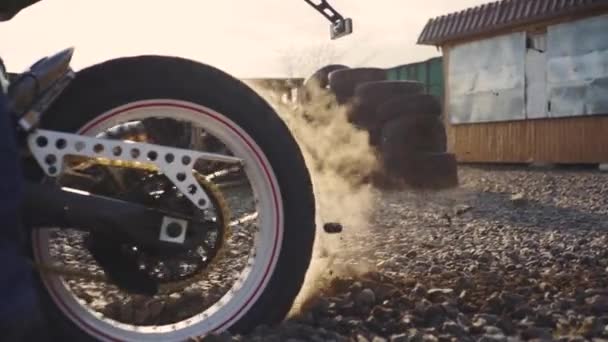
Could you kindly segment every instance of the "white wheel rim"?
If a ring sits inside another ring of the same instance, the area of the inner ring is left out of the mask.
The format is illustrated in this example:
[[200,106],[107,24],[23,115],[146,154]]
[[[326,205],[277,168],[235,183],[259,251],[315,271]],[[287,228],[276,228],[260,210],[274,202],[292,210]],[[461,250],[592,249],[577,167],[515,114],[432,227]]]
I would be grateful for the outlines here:
[[[88,334],[100,340],[105,341],[181,341],[213,332],[226,330],[247,312],[263,292],[275,268],[280,251],[283,232],[282,199],[276,177],[269,163],[261,149],[252,138],[231,120],[223,115],[203,106],[183,101],[157,99],[134,102],[111,110],[84,125],[78,132],[84,135],[94,135],[125,121],[150,117],[166,116],[171,112],[171,117],[190,121],[198,124],[220,140],[237,156],[245,160],[245,171],[253,189],[257,204],[259,228],[255,235],[254,245],[255,253],[250,263],[250,273],[242,283],[233,285],[241,288],[225,295],[220,301],[224,303],[228,295],[233,297],[222,306],[214,305],[209,312],[199,314],[176,324],[152,327],[139,327],[135,329],[128,325],[101,319],[101,315],[80,304],[61,278],[53,275],[44,275],[42,279],[52,299],[62,312],[75,324]],[[43,263],[51,260],[49,249],[50,233],[44,230],[36,230],[33,235],[33,248],[35,261]]]

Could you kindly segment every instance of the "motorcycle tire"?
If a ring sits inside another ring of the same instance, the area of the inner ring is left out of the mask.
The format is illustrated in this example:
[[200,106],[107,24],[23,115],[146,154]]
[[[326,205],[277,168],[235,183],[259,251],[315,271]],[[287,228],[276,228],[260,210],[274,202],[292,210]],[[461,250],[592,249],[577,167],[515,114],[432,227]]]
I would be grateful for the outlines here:
[[[268,103],[241,81],[213,67],[190,60],[174,57],[147,55],[114,59],[80,70],[72,83],[43,116],[41,128],[83,134],[91,127],[110,119],[117,113],[128,113],[136,108],[148,108],[153,111],[161,109],[170,116],[172,111],[187,111],[188,115],[200,117],[227,131],[226,136],[233,138],[234,144],[251,154],[253,167],[267,186],[265,194],[258,195],[272,203],[267,222],[273,224],[259,228],[272,238],[265,249],[256,249],[256,254],[261,255],[259,272],[253,272],[251,285],[238,300],[230,301],[201,321],[183,329],[170,329],[166,332],[140,332],[113,327],[83,310],[70,308],[57,293],[55,280],[48,280],[41,274],[39,280],[41,300],[58,340],[75,341],[183,341],[196,337],[228,330],[233,333],[245,333],[260,325],[275,325],[285,318],[302,286],[311,260],[315,234],[315,201],[311,178],[300,149],[288,128]],[[37,262],[37,239],[32,235],[32,254]]]

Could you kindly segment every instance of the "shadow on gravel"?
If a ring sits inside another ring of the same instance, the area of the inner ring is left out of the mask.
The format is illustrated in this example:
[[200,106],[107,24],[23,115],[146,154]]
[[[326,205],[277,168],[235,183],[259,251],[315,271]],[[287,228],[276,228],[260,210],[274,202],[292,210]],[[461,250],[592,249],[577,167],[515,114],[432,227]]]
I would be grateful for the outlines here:
[[538,228],[550,230],[597,230],[608,231],[608,215],[584,211],[572,208],[566,208],[544,204],[534,200],[529,199],[525,199],[512,200],[510,194],[506,194],[487,192],[480,192],[470,204],[472,208],[468,213],[470,218],[475,219],[484,220],[500,224],[506,227],[523,227]]

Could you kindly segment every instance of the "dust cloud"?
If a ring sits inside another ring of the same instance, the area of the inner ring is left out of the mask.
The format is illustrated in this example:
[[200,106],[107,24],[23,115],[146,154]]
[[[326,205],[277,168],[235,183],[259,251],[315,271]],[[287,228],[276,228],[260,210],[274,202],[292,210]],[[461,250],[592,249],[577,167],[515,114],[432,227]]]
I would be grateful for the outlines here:
[[[317,87],[310,89],[311,101],[294,103],[283,99],[280,93],[254,83],[247,83],[272,105],[286,123],[297,141],[302,151],[312,178],[317,204],[317,231],[313,258],[303,287],[292,310],[292,314],[298,313],[299,306],[330,282],[332,277],[354,275],[370,270],[366,265],[345,265],[336,263],[336,258],[339,254],[341,260],[349,258],[348,239],[355,237],[359,239],[368,233],[370,225],[370,214],[373,209],[374,191],[367,180],[377,166],[376,158],[369,145],[367,132],[357,129],[347,121],[345,107],[337,105],[333,96],[326,91]],[[323,224],[329,222],[340,222],[344,228],[341,234],[329,235],[323,231]],[[356,257],[360,259],[362,251],[358,248]]]

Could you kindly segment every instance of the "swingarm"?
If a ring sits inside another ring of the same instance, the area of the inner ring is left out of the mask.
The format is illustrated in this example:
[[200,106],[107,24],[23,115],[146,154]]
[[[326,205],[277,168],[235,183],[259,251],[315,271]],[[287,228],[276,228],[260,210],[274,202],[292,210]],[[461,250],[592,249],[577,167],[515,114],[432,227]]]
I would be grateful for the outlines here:
[[[70,228],[88,231],[104,230],[111,234],[117,234],[132,241],[136,244],[159,249],[188,249],[201,243],[207,232],[206,226],[216,224],[210,220],[195,217],[177,212],[147,207],[141,204],[92,194],[77,190],[61,187],[54,182],[37,183],[28,182],[26,188],[26,221],[32,228],[45,227]],[[47,176],[56,177],[69,167],[69,161],[75,159],[78,164],[88,163],[147,171],[163,176],[198,209],[208,209],[211,205],[211,199],[203,185],[205,176],[193,171],[193,165],[198,160],[217,161],[231,164],[242,165],[242,160],[232,156],[167,147],[151,144],[96,138],[41,129],[36,129],[28,134],[27,141],[28,149]]]

